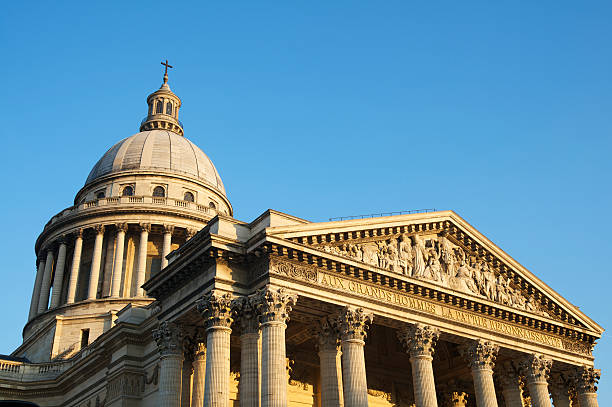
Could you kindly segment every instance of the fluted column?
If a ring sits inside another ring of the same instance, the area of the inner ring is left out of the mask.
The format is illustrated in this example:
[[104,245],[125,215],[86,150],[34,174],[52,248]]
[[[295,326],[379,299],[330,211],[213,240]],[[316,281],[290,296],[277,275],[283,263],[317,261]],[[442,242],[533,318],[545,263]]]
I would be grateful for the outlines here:
[[181,384],[182,388],[181,401],[181,407],[191,407],[191,391],[193,368],[193,361],[192,359],[193,353],[190,345],[186,351],[182,366],[182,379]]
[[194,407],[199,407],[204,405],[205,382],[206,364],[206,346],[204,338],[198,338],[194,346],[194,352],[192,365],[193,369],[192,387],[191,406]]
[[29,314],[29,321],[36,316],[38,312],[38,304],[40,296],[42,281],[44,275],[45,265],[45,261],[41,252],[38,257],[38,265],[32,294],[31,303]]
[[153,336],[158,346],[160,357],[159,384],[158,385],[158,401],[157,405],[167,407],[181,407],[181,391],[182,387],[181,383],[182,377],[183,352],[182,335],[181,331],[177,325],[167,321],[161,323],[158,329],[153,332]]
[[501,385],[506,407],[523,407],[522,392],[520,385],[520,376],[518,371],[510,361],[506,361],[497,367],[497,376]]
[[289,319],[289,313],[297,300],[297,295],[286,292],[283,288],[278,289],[267,286],[254,295],[253,300],[260,317],[262,341],[261,370],[261,407],[287,407],[287,386],[288,382],[286,366],[286,348],[285,337],[286,323]]
[[233,305],[234,314],[239,324],[241,332],[240,337],[241,347],[240,388],[240,407],[258,407],[260,399],[260,357],[259,348],[260,335],[259,324],[255,300],[255,296],[241,297],[235,299]]
[[341,340],[342,360],[344,403],[346,407],[364,407],[368,406],[367,393],[367,384],[364,351],[366,333],[368,326],[372,321],[373,315],[365,312],[362,308],[357,308],[346,306],[340,315],[339,320],[339,329]]
[[168,260],[166,258],[171,250],[171,243],[172,235],[174,230],[174,226],[168,225],[164,225],[163,236],[162,256],[161,263],[161,269],[165,268],[168,264]]
[[340,407],[344,406],[344,401],[342,379],[342,373],[340,343],[337,329],[329,318],[324,318],[321,322],[318,328],[318,353],[320,360],[321,401],[321,407]]
[[592,368],[592,367],[583,366],[577,368],[572,378],[576,391],[578,400],[580,407],[598,407],[597,394],[597,385],[601,375],[601,370]]
[[409,326],[398,333],[399,338],[404,344],[410,356],[415,402],[418,407],[438,407],[437,401],[432,361],[436,343],[439,337],[439,331],[431,327],[419,323],[414,325]]
[[552,365],[552,360],[547,358],[543,355],[539,354],[532,354],[525,357],[525,359],[521,361],[521,368],[526,380],[526,385],[530,394],[533,407],[552,407],[548,387],[548,378],[550,373],[550,369]]
[[46,311],[48,306],[51,283],[52,269],[53,271],[54,255],[52,249],[48,249],[47,252],[43,277],[41,284],[40,294],[38,304],[38,314],[42,313]]
[[206,355],[206,368],[204,388],[204,407],[229,407],[230,356],[230,339],[232,319],[231,303],[232,299],[231,294],[223,294],[215,290],[197,301],[197,309],[201,313],[205,323],[207,348]]
[[569,386],[567,382],[562,375],[558,373],[555,373],[551,375],[549,387],[553,402],[554,407],[570,407],[571,405],[570,399]]
[[120,297],[120,293],[121,283],[123,271],[123,263],[125,240],[125,235],[127,231],[128,225],[125,223],[120,223],[116,225],[117,231],[115,242],[116,246],[115,251],[115,256],[113,272],[112,284],[111,293],[111,297]]
[[71,268],[70,275],[68,291],[67,300],[67,305],[75,302],[76,291],[80,269],[81,257],[82,252],[83,234],[83,230],[79,229],[76,234]]
[[94,244],[93,255],[91,264],[90,275],[87,300],[97,299],[97,295],[100,272],[101,261],[102,257],[102,251],[104,232],[105,229],[103,225],[98,225],[94,227],[94,229],[96,234]]
[[498,407],[493,378],[493,370],[499,347],[491,342],[483,340],[477,340],[462,348],[461,351],[471,370],[475,389],[476,403],[478,407]]
[[137,275],[137,280],[136,284],[137,288],[137,296],[141,297],[144,296],[144,290],[142,287],[145,281],[146,273],[147,249],[148,245],[148,236],[151,229],[151,224],[140,224],[141,229],[139,247],[138,252]]
[[59,245],[57,261],[53,283],[53,289],[51,297],[51,303],[50,308],[54,308],[58,307],[61,299],[61,292],[63,284],[64,273],[66,256],[66,251],[67,247],[65,238],[63,236],[59,241]]

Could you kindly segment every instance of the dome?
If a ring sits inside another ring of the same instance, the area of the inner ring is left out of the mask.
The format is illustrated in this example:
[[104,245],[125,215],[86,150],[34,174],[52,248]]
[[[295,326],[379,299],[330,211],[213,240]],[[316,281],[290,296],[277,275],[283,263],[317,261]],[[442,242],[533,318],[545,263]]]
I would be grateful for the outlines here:
[[211,186],[225,195],[225,190],[220,177],[214,165],[207,155],[194,144],[183,136],[167,130],[153,130],[141,132],[120,141],[107,151],[92,169],[86,181],[85,186],[101,177],[126,171],[150,170],[167,173],[193,177]]

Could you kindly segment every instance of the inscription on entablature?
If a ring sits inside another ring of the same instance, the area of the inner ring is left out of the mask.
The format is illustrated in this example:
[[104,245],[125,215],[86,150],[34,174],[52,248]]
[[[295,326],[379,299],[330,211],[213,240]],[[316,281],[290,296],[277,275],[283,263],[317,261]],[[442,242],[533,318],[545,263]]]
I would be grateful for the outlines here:
[[497,271],[486,258],[471,255],[463,248],[451,241],[448,237],[435,234],[411,234],[405,233],[375,239],[369,238],[345,242],[320,244],[313,246],[325,252],[348,258],[385,270],[417,279],[469,294],[483,297],[501,304],[533,313],[552,317],[533,296],[526,294],[509,279]]
[[558,337],[478,314],[468,311],[459,310],[449,306],[439,304],[385,288],[378,287],[368,283],[358,281],[318,270],[313,267],[300,266],[292,263],[275,260],[270,263],[270,272],[301,280],[324,288],[360,296],[387,304],[435,316],[449,321],[456,322],[472,327],[506,335],[536,343],[587,355],[591,355],[590,347],[565,340]]

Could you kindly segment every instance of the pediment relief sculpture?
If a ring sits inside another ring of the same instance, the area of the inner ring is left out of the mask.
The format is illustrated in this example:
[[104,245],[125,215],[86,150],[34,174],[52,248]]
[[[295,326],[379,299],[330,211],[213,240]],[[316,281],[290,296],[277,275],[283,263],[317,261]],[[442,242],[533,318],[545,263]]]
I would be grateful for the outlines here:
[[322,251],[352,259],[379,268],[461,292],[482,297],[501,304],[532,313],[549,316],[535,298],[524,293],[506,277],[495,271],[488,261],[483,258],[468,254],[464,249],[446,237],[433,234],[411,234],[406,233],[383,240],[344,242],[336,244],[325,244],[317,247]]

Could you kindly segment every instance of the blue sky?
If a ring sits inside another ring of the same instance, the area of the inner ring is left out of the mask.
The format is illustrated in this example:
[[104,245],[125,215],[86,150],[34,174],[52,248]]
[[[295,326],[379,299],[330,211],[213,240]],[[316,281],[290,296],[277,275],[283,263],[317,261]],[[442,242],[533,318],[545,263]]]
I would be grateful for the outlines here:
[[[170,74],[170,85],[183,101],[181,116],[187,136],[210,156],[222,176],[237,218],[248,222],[269,207],[317,222],[344,215],[425,208],[452,209],[606,329],[612,327],[610,304],[611,205],[612,15],[610,2],[417,2],[392,0],[383,2],[106,2],[97,6],[90,2],[4,3],[0,22],[2,139],[4,156],[0,163],[5,197],[0,202],[4,232],[0,236],[4,254],[0,275],[3,333],[0,337],[0,353],[9,353],[18,345],[28,311],[35,270],[34,241],[49,217],[70,205],[95,162],[115,142],[136,132],[146,111],[145,96],[160,86],[163,71],[159,61],[167,58],[175,67]],[[596,366],[604,370],[599,396],[601,405],[612,404],[608,369],[612,362],[612,343],[606,333],[596,349]]]

